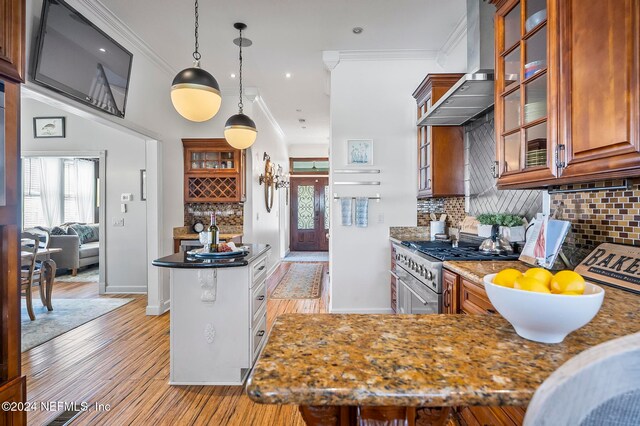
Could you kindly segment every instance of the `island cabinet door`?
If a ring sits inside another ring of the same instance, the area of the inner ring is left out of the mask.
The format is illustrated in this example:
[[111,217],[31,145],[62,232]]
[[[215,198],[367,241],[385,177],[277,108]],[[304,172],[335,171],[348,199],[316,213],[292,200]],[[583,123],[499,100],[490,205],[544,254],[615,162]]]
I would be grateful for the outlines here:
[[598,178],[612,178],[640,175],[640,169],[640,0],[568,0],[558,2],[559,20],[562,29],[560,43],[561,58],[560,119],[561,130],[560,179],[566,181],[583,181]]
[[496,314],[495,309],[489,300],[484,289],[478,285],[470,281],[461,278],[460,304],[462,313],[473,314]]

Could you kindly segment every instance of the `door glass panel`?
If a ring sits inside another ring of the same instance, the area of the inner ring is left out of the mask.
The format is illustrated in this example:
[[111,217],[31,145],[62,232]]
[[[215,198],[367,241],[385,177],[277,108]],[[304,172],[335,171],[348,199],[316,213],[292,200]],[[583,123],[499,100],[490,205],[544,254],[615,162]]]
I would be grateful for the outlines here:
[[526,129],[526,167],[547,166],[547,123],[544,122]]
[[314,185],[298,185],[298,211],[297,230],[303,230],[314,229]]
[[514,129],[520,126],[521,122],[520,115],[520,91],[519,89],[504,97],[504,129],[507,131]]
[[547,0],[527,0],[526,5],[526,18],[525,27],[526,33],[530,31],[546,19],[546,6]]
[[524,120],[526,124],[546,116],[547,112],[547,75],[545,74],[526,84],[525,93]]
[[504,40],[505,42],[504,49],[507,50],[519,41],[521,36],[521,7],[519,3],[505,16],[504,21]]
[[421,169],[420,170],[420,181],[419,183],[420,189],[425,189],[426,187],[426,170],[427,169],[423,168]]
[[330,210],[329,191],[329,187],[327,184],[324,188],[324,226],[325,230],[329,230],[330,218]]
[[547,28],[546,26],[542,28],[526,41],[526,55],[525,72],[524,77],[526,79],[540,72],[546,68],[547,64]]
[[519,47],[505,57],[504,61],[504,75],[505,83],[504,81],[505,90],[509,89],[520,82],[521,62],[520,48]]
[[515,132],[517,133],[504,137],[504,148],[506,168],[507,172],[520,170],[521,168],[520,163],[521,149],[520,132]]

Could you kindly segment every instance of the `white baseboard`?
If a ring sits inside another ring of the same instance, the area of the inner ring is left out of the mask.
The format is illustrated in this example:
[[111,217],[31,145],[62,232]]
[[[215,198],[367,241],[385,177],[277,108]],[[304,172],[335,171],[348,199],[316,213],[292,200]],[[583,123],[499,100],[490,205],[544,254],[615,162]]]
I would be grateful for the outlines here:
[[147,286],[114,286],[108,285],[105,290],[105,294],[147,294]]
[[283,260],[279,260],[268,270],[267,275],[267,279],[276,271],[281,264]]
[[168,300],[163,302],[160,306],[156,305],[152,306],[150,305],[146,307],[146,315],[151,316],[157,316],[161,315],[170,310],[170,301]]
[[393,314],[393,310],[390,308],[382,308],[378,309],[331,309],[329,313],[344,314],[350,314],[348,313],[355,314]]

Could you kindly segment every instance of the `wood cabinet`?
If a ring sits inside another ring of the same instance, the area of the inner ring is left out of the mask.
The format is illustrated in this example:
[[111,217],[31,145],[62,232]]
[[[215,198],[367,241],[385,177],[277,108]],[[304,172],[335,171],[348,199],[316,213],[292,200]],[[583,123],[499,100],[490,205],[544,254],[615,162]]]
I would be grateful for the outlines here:
[[183,139],[184,157],[184,202],[241,202],[245,200],[246,189],[245,174],[246,152],[242,150],[234,149],[223,139]]
[[459,312],[459,293],[460,277],[456,274],[455,274],[445,269],[443,271],[443,314],[455,314]]
[[520,188],[543,187],[572,183],[640,176],[640,0],[491,0],[497,5],[495,38],[496,54],[496,95],[495,112],[499,188]]
[[[398,296],[397,287],[398,285],[397,280],[394,274],[390,274],[390,300],[391,310],[395,313],[399,313],[397,308],[398,304]],[[391,271],[395,271],[397,250],[393,244],[391,244]]]
[[[0,247],[0,402],[26,402],[26,381],[21,371],[20,324],[19,248],[20,216],[20,140],[19,136],[20,110],[20,87],[19,82],[23,80],[24,60],[24,20],[25,2],[21,0],[0,0],[0,91],[0,114],[4,115],[0,129],[4,143],[0,148],[0,169],[4,175],[0,183]],[[0,415],[0,425],[26,425],[26,411],[13,411],[1,410]]]
[[460,292],[459,296],[460,300],[460,309],[461,313],[472,314],[494,314],[496,313],[495,309],[489,300],[484,288],[474,283],[463,278],[461,278]]
[[25,60],[24,51],[25,27],[25,2],[18,0],[0,0],[0,76],[5,79],[11,80],[15,82],[24,82],[24,64]]
[[[458,196],[464,195],[464,138],[462,126],[419,126],[417,130],[418,177],[418,198]],[[417,119],[421,117],[428,111],[430,107],[442,97],[451,86],[461,78],[463,74],[429,74],[423,81],[413,94],[417,102]]]

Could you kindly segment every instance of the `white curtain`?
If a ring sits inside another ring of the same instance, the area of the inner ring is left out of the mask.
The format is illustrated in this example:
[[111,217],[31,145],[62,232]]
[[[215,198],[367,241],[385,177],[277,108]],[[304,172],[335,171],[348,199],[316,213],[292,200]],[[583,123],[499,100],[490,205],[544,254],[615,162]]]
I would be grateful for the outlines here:
[[40,186],[42,209],[46,226],[51,227],[59,225],[62,219],[61,202],[61,195],[63,168],[63,164],[60,158],[45,158],[40,158]]
[[95,208],[96,204],[95,195],[95,169],[93,161],[80,159],[74,160],[74,165],[77,187],[77,197],[79,221],[87,223],[95,223]]

